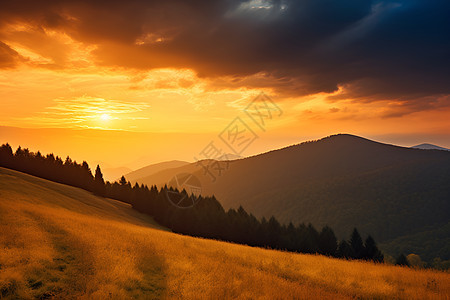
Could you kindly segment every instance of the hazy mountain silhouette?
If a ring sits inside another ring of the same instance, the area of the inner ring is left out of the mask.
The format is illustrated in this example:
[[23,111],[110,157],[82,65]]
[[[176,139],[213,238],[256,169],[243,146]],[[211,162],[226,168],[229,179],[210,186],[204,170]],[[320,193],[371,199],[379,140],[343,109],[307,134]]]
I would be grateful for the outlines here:
[[[195,163],[158,172],[138,182],[149,184],[163,184],[168,182],[174,175],[187,172],[196,175],[202,183],[203,194],[214,194],[225,208],[242,206],[248,211],[259,217],[275,215],[281,222],[310,222],[316,226],[330,225],[341,237],[351,230],[350,226],[356,226],[364,233],[372,233],[379,242],[395,242],[396,239],[421,232],[433,230],[450,222],[450,152],[415,149],[383,144],[352,135],[341,134],[328,137],[317,141],[303,143],[251,157],[228,162],[228,168],[215,182]],[[433,256],[427,249],[427,253],[418,251],[423,256]]]
[[139,180],[139,182],[148,180],[146,178],[149,176],[153,175],[163,170],[181,167],[189,164],[190,163],[184,161],[172,160],[174,161],[169,161],[153,164],[147,166],[128,173],[126,174],[122,174],[120,175],[125,175],[126,179],[133,182]]
[[418,145],[411,147],[411,148],[427,150],[441,150],[450,151],[450,149],[444,148],[436,145],[425,143]]
[[116,167],[114,168],[104,168],[103,171],[102,169],[105,180],[111,181],[115,181],[116,179],[121,177],[123,175],[132,172],[132,169],[131,169],[127,167]]

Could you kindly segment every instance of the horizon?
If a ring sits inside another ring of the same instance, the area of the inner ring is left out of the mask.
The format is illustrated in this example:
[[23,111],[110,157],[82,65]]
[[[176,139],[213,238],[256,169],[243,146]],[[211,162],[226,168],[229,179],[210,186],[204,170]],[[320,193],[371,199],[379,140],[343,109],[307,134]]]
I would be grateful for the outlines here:
[[[134,169],[141,165],[172,159],[190,160],[238,117],[259,137],[246,151],[244,155],[253,155],[305,140],[316,139],[340,132],[345,132],[404,147],[427,142],[450,149],[450,74],[448,32],[450,25],[448,18],[449,4],[439,1],[372,1],[324,3],[301,1],[252,0],[241,2],[216,0],[204,5],[194,2],[148,2],[137,0],[106,5],[101,1],[80,0],[65,3],[18,1],[5,4],[0,14],[0,106],[1,142],[24,145],[92,161],[100,161],[115,167],[126,165]],[[254,102],[261,95],[267,102]],[[66,130],[79,130],[77,134]]]
[[[71,146],[64,147],[64,143],[49,143],[48,140],[42,141],[41,137],[36,141],[28,134],[25,135],[27,139],[18,138],[15,134],[17,130],[49,131],[70,131],[78,133],[83,132],[96,132],[100,133],[103,131],[96,129],[90,129],[46,128],[17,128],[4,126],[0,126],[0,132],[3,138],[0,144],[9,143],[14,150],[19,147],[27,148],[31,151],[35,152],[39,151],[44,154],[48,154],[52,153],[63,158],[68,156],[79,162],[86,161],[89,165],[92,168],[99,164],[102,169],[115,169],[124,168],[129,169],[129,172],[143,168],[150,165],[176,160],[191,163],[195,162],[195,154],[201,150],[197,145],[193,145],[188,153],[179,154],[179,157],[166,155],[158,159],[144,154],[146,149],[144,148],[141,156],[133,160],[125,161],[121,163],[114,160],[114,157],[121,155],[114,153],[110,159],[106,159],[99,156],[93,156],[86,152],[70,151]],[[403,136],[403,137],[384,135],[364,136],[356,134],[340,132],[323,136],[299,138],[299,140],[295,140],[287,138],[280,141],[274,140],[274,136],[268,136],[272,143],[263,142],[256,146],[261,150],[256,150],[251,147],[240,158],[244,158],[258,155],[292,146],[298,145],[305,142],[318,140],[337,135],[351,135],[360,137],[380,143],[398,146],[408,148],[423,144],[430,144],[446,148],[450,148],[450,142],[446,144],[438,138],[434,137],[437,142],[422,141],[421,138],[427,138],[420,136]],[[166,133],[144,132],[139,132],[139,136],[146,135],[164,134],[173,135],[179,137],[185,135],[182,133],[174,132]],[[209,137],[214,137],[213,133],[202,135],[203,145],[207,142]],[[121,130],[107,130],[110,132],[125,133]],[[160,149],[169,148],[172,146],[165,147],[163,142]],[[155,152],[162,151],[157,148]],[[121,152],[126,154],[126,149]],[[6,132],[13,130],[13,133]],[[49,134],[45,134],[41,136],[46,136]]]

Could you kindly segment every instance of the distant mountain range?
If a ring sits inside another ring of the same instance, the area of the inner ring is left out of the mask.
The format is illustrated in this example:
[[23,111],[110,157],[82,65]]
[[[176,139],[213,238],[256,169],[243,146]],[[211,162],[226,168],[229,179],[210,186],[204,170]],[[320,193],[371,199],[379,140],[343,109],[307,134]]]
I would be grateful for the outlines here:
[[[402,147],[380,143],[352,135],[341,134],[314,141],[292,146],[247,158],[220,163],[223,168],[227,167],[214,183],[206,170],[214,170],[215,161],[204,161],[162,170],[142,178],[137,176],[127,179],[150,185],[162,185],[168,182],[176,175],[182,173],[191,173],[200,179],[203,194],[214,194],[225,208],[236,208],[240,205],[258,217],[269,217],[274,214],[281,222],[309,222],[318,227],[330,225],[339,237],[347,236],[354,225],[365,234],[369,233],[395,256],[400,252],[420,254],[427,261],[439,256],[443,259],[450,259],[450,151],[430,151]],[[209,169],[203,169],[200,165],[209,166]],[[441,238],[437,239],[434,235],[439,233]]]
[[[145,167],[140,168],[134,171],[129,168],[125,167],[115,167],[117,168],[109,167],[102,169],[105,179],[111,181],[119,180],[122,175],[123,175],[129,180],[133,182],[139,181],[144,182],[148,181],[147,177],[150,177],[155,174],[159,172],[167,169],[176,168],[188,165],[190,162],[174,160],[149,165]],[[450,149],[445,148],[431,144],[426,143],[410,147],[416,149],[431,150],[441,150],[450,151]],[[234,160],[241,159],[244,157],[234,154],[230,153],[223,156],[222,160]]]
[[[126,173],[122,173],[119,177],[123,175],[127,178],[126,179],[132,182],[147,182],[152,179],[152,176],[157,173],[163,171],[175,168],[183,167],[188,165],[192,163],[184,161],[172,160],[173,161],[159,162],[161,163],[152,164],[134,171],[130,171]],[[242,158],[241,156],[234,154],[229,153],[221,156],[220,161],[230,160],[229,161],[238,159]]]
[[418,145],[411,147],[411,148],[427,150],[441,150],[450,151],[450,149],[444,148],[436,145],[425,143],[423,144]]
[[116,179],[121,177],[123,175],[128,173],[132,171],[130,168],[124,167],[116,167],[114,168],[102,168],[102,172],[105,180],[111,181],[115,181]]
[[170,169],[182,167],[190,163],[183,161],[174,160],[170,161],[153,164],[147,166],[128,173],[126,174],[124,173],[119,176],[125,175],[126,179],[133,182],[139,181],[140,182],[146,182],[147,178],[161,171],[166,170],[170,170]]

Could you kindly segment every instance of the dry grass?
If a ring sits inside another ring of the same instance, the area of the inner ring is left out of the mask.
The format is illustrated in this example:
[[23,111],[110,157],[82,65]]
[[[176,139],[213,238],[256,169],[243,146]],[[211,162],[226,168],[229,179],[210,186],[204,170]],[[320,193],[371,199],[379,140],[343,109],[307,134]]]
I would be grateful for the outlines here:
[[87,298],[91,299],[160,298],[216,299],[239,298],[340,299],[349,298],[448,299],[450,294],[450,274],[428,270],[419,270],[361,262],[351,262],[318,256],[287,253],[177,235],[158,228],[151,219],[132,210],[129,206],[110,200],[95,197],[81,190],[45,181],[29,176],[0,168],[0,298]]

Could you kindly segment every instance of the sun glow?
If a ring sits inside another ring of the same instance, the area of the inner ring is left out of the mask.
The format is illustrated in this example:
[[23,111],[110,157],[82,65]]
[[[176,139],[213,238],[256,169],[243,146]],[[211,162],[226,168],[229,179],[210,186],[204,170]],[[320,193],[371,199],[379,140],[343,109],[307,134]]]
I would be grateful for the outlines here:
[[107,121],[111,120],[113,118],[108,114],[105,113],[101,115],[100,118],[101,120],[106,122]]

